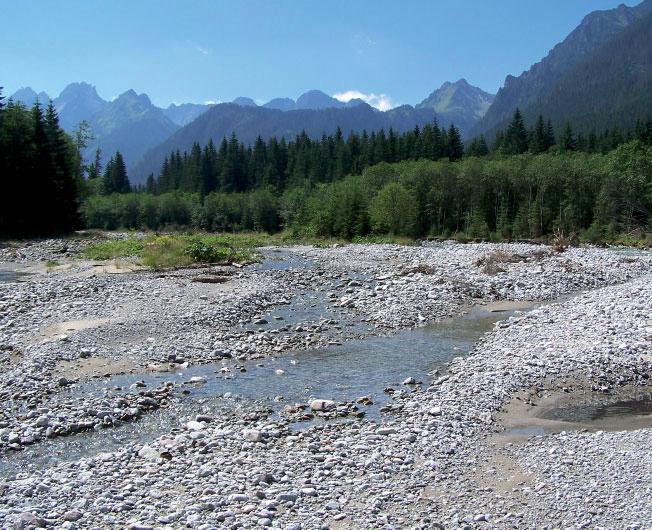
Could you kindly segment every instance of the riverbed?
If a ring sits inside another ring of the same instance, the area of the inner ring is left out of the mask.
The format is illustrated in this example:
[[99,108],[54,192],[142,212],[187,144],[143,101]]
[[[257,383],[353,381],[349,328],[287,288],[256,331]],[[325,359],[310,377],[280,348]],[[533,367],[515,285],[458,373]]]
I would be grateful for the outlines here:
[[[12,524],[65,524],[69,527],[128,526],[135,528],[232,526],[302,528],[391,528],[480,525],[537,527],[548,501],[545,474],[532,478],[513,455],[558,442],[571,446],[577,439],[555,429],[526,429],[507,441],[494,438],[514,426],[504,419],[512,400],[521,399],[527,412],[556,392],[585,399],[551,408],[545,421],[587,425],[624,408],[639,414],[646,407],[617,396],[638,388],[643,396],[650,368],[650,254],[599,249],[573,249],[559,255],[533,245],[445,244],[406,247],[387,245],[353,245],[328,249],[305,247],[264,249],[262,264],[226,271],[230,279],[218,285],[193,281],[212,270],[183,270],[162,274],[142,270],[111,274],[75,260],[56,271],[4,278],[0,288],[4,407],[0,427],[0,469],[5,481],[0,518]],[[619,522],[628,523],[649,516],[630,487],[613,502],[631,503],[619,511]],[[496,274],[480,264],[496,251],[511,256]],[[584,522],[571,499],[557,523],[574,524]],[[561,450],[559,464],[546,452],[559,480],[574,460]],[[541,503],[522,497],[522,488],[535,488]],[[614,431],[622,444],[641,431]],[[604,524],[605,512],[593,509],[591,524]],[[334,403],[324,412],[310,405],[321,400]],[[497,499],[492,491],[513,493],[511,500]],[[594,459],[589,475],[599,473],[600,458]],[[647,455],[639,455],[637,466],[647,465]],[[39,255],[33,245],[24,255]]]

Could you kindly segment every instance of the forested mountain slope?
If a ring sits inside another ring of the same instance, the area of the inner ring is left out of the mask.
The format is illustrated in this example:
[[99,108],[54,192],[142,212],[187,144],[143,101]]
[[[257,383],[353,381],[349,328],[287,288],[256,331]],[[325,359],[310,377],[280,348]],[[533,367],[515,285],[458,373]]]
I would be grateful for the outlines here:
[[637,21],[591,56],[577,65],[537,101],[524,109],[525,118],[533,121],[540,113],[548,116],[556,127],[561,128],[565,122],[571,122],[578,131],[602,130],[616,126],[626,128],[631,127],[637,120],[652,116],[652,12],[645,17]]
[[646,0],[635,7],[628,7],[622,4],[615,9],[603,11],[595,11],[587,15],[577,27],[560,43],[555,46],[545,58],[517,77],[508,75],[503,86],[498,92],[494,101],[483,118],[471,129],[470,136],[483,134],[491,139],[497,130],[502,129],[511,118],[517,106],[523,110],[537,104],[551,92],[564,77],[624,30],[648,14],[652,12],[652,0]]

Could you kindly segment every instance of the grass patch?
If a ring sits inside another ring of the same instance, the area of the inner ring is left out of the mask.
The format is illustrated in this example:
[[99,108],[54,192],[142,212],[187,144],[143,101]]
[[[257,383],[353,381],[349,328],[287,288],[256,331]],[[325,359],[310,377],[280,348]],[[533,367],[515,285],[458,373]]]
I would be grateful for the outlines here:
[[143,265],[159,270],[187,266],[191,265],[193,261],[191,257],[185,253],[187,243],[178,236],[157,236],[152,240],[145,244],[144,248],[140,256]]
[[92,245],[86,248],[84,253],[87,258],[98,260],[105,260],[121,258],[138,258],[143,265],[159,270],[174,268],[185,267],[195,264],[215,264],[250,263],[256,261],[255,247],[264,245],[269,240],[264,236],[252,235],[248,234],[234,235],[182,234],[184,235],[151,235],[140,238],[132,237],[126,239],[106,241]]
[[107,260],[119,258],[138,257],[142,254],[145,244],[145,238],[130,237],[126,239],[109,240],[93,244],[85,248],[84,252],[84,256],[89,259],[96,260]]
[[353,243],[368,244],[393,244],[407,246],[415,245],[418,242],[414,239],[406,236],[384,235],[369,235],[364,237],[360,236],[355,237],[352,241]]
[[53,260],[47,260],[45,263],[45,270],[47,274],[51,273],[54,269],[60,265],[59,261]]
[[631,247],[645,250],[652,249],[652,234],[646,234],[644,233],[640,235],[632,234],[622,234],[608,242],[610,245],[619,246]]

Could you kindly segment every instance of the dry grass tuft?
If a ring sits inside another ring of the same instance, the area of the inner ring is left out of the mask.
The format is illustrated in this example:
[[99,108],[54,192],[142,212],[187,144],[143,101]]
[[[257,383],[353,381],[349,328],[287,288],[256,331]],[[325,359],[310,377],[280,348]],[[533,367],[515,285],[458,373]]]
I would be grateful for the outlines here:
[[490,275],[495,275],[506,271],[502,264],[523,262],[528,260],[526,257],[519,254],[504,252],[506,251],[494,251],[483,256],[476,260],[475,265],[482,268],[484,273]]
[[550,244],[554,253],[562,253],[566,251],[570,246],[577,246],[579,240],[577,235],[574,231],[566,235],[562,229],[557,229],[553,231],[553,235],[550,241]]

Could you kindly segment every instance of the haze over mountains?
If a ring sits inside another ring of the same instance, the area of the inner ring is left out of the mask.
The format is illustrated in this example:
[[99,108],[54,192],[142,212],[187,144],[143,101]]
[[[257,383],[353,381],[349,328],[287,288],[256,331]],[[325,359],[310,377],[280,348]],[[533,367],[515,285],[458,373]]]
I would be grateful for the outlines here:
[[[443,128],[454,123],[466,139],[483,134],[491,143],[497,131],[504,129],[517,107],[521,109],[528,127],[541,112],[558,129],[570,121],[578,132],[598,131],[614,124],[630,128],[635,120],[652,114],[652,0],[646,0],[634,7],[621,5],[614,9],[589,13],[563,41],[552,48],[547,56],[517,77],[508,75],[503,86],[495,96],[469,84],[465,79],[445,83],[415,106],[404,105],[382,112],[359,99],[343,102],[319,90],[311,90],[294,99],[286,97],[275,98],[260,106],[250,97],[238,97],[232,103],[206,104],[187,103],[170,105],[166,110],[153,105],[147,95],[129,90],[110,102],[101,98],[93,86],[86,83],[74,83],[68,86],[53,101],[59,113],[62,126],[70,131],[82,120],[89,121],[94,137],[86,156],[99,146],[106,159],[117,150],[121,151],[129,168],[132,182],[141,183],[149,173],[158,174],[163,158],[173,150],[188,150],[194,142],[205,143],[211,138],[216,142],[234,133],[245,143],[251,143],[259,136],[266,138],[274,136],[290,139],[303,130],[313,138],[332,133],[339,127],[344,133],[393,129],[402,132],[436,119]],[[16,92],[11,97],[30,106],[37,98],[44,103],[49,96],[26,87]]]

